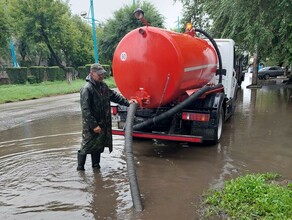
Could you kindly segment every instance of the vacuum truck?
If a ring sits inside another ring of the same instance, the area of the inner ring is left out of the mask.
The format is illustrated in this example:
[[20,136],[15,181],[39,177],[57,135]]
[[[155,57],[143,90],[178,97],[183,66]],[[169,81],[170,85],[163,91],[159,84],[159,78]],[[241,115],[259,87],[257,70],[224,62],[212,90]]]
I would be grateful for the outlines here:
[[[136,99],[139,105],[134,118],[133,137],[168,140],[173,141],[203,143],[216,144],[220,139],[223,129],[223,123],[234,113],[236,93],[238,87],[237,80],[238,74],[235,70],[235,42],[231,39],[213,39],[204,31],[187,27],[185,33],[179,33],[155,27],[149,26],[144,17],[143,11],[139,9],[135,12],[135,16],[140,19],[146,25],[130,32],[120,41],[114,53],[112,66],[114,79],[121,94],[128,99]],[[123,135],[127,116],[127,107],[116,105],[112,105],[112,113],[118,120],[118,128],[113,128],[113,135]],[[197,37],[197,32],[204,37]]]

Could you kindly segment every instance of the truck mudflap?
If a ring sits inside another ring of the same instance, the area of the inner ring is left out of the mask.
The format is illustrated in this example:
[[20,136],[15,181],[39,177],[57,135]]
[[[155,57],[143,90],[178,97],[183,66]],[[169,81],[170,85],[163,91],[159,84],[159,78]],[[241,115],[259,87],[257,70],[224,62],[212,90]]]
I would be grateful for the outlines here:
[[[203,138],[199,136],[183,135],[170,134],[154,133],[149,133],[137,131],[133,131],[133,132],[132,136],[134,137],[150,139],[156,139],[172,141],[187,142],[197,143],[201,143],[203,142]],[[112,129],[112,134],[115,135],[120,135],[124,136],[125,134],[124,130],[118,129]]]

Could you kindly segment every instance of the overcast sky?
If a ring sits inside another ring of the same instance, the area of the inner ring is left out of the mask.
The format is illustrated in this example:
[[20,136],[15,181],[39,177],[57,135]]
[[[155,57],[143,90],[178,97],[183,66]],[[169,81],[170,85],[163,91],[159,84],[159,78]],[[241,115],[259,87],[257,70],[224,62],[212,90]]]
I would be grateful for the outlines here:
[[[168,29],[177,27],[178,16],[181,20],[182,12],[182,4],[179,2],[173,4],[173,0],[147,0],[154,5],[157,9],[165,18],[165,25]],[[112,18],[113,12],[117,10],[126,5],[132,4],[134,0],[93,0],[94,7],[95,19],[100,21],[104,21],[109,18]],[[79,14],[83,11],[88,13],[90,8],[90,0],[69,0],[69,4],[73,13],[75,14]]]

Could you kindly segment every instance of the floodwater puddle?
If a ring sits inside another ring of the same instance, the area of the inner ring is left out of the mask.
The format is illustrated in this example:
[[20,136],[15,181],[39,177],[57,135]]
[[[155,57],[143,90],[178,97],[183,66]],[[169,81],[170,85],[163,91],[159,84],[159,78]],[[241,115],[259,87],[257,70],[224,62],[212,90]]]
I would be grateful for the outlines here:
[[268,172],[276,172],[291,180],[292,164],[292,86],[283,86],[276,83],[269,85],[265,85],[260,89],[254,90],[245,88],[247,81],[238,92],[237,107],[235,113],[224,125],[223,135],[219,144],[214,146],[191,145],[184,143],[154,141],[150,140],[134,140],[134,152],[136,164],[137,177],[144,207],[144,211],[137,214],[133,208],[128,180],[126,159],[124,153],[124,138],[120,136],[114,136],[114,150],[111,154],[106,150],[101,159],[101,170],[96,172],[91,169],[91,159],[88,154],[84,172],[76,172],[77,154],[81,139],[81,119],[80,114],[65,115],[60,116],[56,114],[40,119],[27,121],[20,125],[7,130],[0,131],[0,193],[1,219],[149,219],[196,219],[198,215],[198,209],[201,197],[209,188],[221,188],[225,180],[247,173]]

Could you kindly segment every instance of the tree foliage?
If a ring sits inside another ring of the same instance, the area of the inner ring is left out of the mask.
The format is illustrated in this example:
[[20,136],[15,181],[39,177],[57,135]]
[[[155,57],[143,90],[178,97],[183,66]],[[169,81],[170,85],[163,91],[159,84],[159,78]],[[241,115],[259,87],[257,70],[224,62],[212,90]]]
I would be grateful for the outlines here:
[[114,12],[113,18],[108,20],[105,24],[104,28],[104,32],[100,41],[100,51],[102,59],[105,63],[111,63],[114,51],[121,39],[128,33],[132,30],[139,27],[143,25],[141,21],[136,19],[133,15],[134,9],[140,8],[144,11],[147,22],[153,26],[159,27],[163,27],[163,17],[154,6],[154,5],[146,1],[142,3],[138,2],[139,3],[126,6]]
[[[208,21],[208,16],[204,11],[202,7],[203,7],[203,3],[202,5],[201,0],[193,0],[191,4],[191,1],[189,0],[181,0],[181,1],[183,5],[183,17],[181,22],[181,26],[182,32],[184,32],[185,26],[185,24],[189,22],[193,23],[194,26],[201,29],[208,29],[209,24]],[[174,0],[175,3],[178,0]]]
[[180,0],[184,6],[184,17],[191,20],[196,25],[207,27],[213,36],[217,38],[231,38],[235,40],[239,48],[250,52],[251,53],[258,52],[262,59],[269,58],[277,59],[277,63],[290,62],[291,64],[292,52],[291,36],[292,26],[292,14],[291,16],[292,2],[289,0],[260,0],[256,1],[236,0]]
[[0,0],[0,49],[2,56],[6,56],[8,53],[4,51],[7,51],[9,40],[10,35],[9,22],[8,15],[6,12],[6,3],[4,0]]
[[69,44],[63,49],[64,54],[66,54],[67,58],[67,63],[70,63],[71,65],[76,67],[94,62],[93,46],[92,39],[92,34],[90,25],[80,19],[80,17],[75,15],[71,19],[72,23],[71,21],[72,28],[69,32],[67,37],[70,38]]
[[[47,46],[59,66],[63,66],[60,57],[59,51],[56,51],[56,47],[62,43],[64,43],[62,39],[66,36],[66,32],[64,26],[68,26],[67,18],[69,17],[68,13],[69,9],[65,7],[66,6],[59,1],[41,0],[36,1],[32,0],[20,0],[14,1],[11,5],[11,15],[14,21],[14,27],[17,36],[33,42],[38,43],[44,42]],[[59,36],[57,38],[57,32]]]
[[[91,39],[91,29],[89,25],[78,16],[72,16],[68,3],[61,0],[11,0],[9,6],[9,15],[13,21],[11,26],[13,36],[15,36],[17,40],[18,51],[21,56],[21,61],[24,65],[33,62],[36,58],[41,59],[50,60],[49,63],[63,67],[65,70],[65,66],[75,66],[84,65],[93,61],[93,47]],[[42,47],[46,44],[46,48]]]
[[[40,65],[57,65],[65,68],[65,66],[72,66],[76,67],[94,62],[94,58],[91,25],[86,21],[76,15],[72,15],[67,1],[61,0],[0,0],[0,28],[1,32],[0,39],[0,48],[4,48],[0,53],[0,58],[4,57],[3,51],[8,51],[9,37],[13,37],[18,58],[18,62],[21,66]],[[163,17],[158,12],[153,5],[145,1],[141,4],[139,0],[137,4],[133,4],[126,6],[115,12],[113,18],[108,20],[105,24],[99,24],[96,29],[97,38],[99,53],[99,62],[106,64],[110,64],[114,50],[122,37],[132,30],[143,25],[141,21],[136,20],[133,15],[134,10],[139,7],[143,9],[145,13],[145,17],[152,26],[163,27]]]

